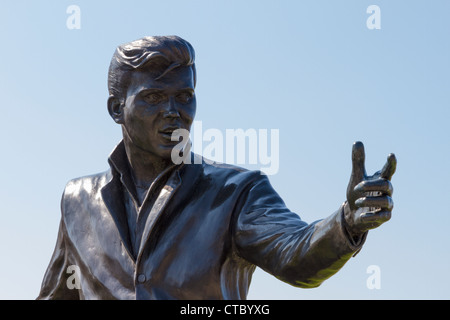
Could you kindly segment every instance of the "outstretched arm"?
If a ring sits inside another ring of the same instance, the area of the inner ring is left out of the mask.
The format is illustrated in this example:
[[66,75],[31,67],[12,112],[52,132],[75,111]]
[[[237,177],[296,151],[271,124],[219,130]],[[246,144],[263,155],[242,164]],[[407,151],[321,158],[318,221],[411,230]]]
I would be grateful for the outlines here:
[[[238,205],[239,212],[235,227],[234,238],[234,243],[239,256],[291,285],[308,288],[319,286],[322,282],[336,273],[354,254],[360,250],[365,240],[368,230],[377,226],[386,221],[392,209],[392,200],[388,194],[392,194],[392,187],[386,178],[390,178],[395,170],[395,158],[389,157],[388,165],[381,172],[371,177],[367,177],[360,161],[362,153],[358,142],[353,149],[354,164],[350,181],[347,201],[334,213],[327,218],[309,224],[301,220],[299,216],[288,209],[280,197],[273,189],[265,176],[257,177],[251,184],[245,196],[243,205]],[[368,192],[377,192],[375,202],[369,202],[373,199],[363,196]],[[368,205],[377,207],[374,211],[363,210]],[[371,215],[375,216],[370,220]]]

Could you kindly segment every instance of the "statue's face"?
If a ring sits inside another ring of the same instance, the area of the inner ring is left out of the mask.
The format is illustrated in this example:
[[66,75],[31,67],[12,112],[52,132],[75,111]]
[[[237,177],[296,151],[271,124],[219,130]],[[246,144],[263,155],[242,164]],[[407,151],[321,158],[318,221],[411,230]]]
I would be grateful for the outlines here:
[[190,67],[179,67],[172,70],[161,78],[157,80],[146,71],[137,71],[133,72],[128,89],[123,112],[124,139],[127,139],[137,147],[141,149],[166,159],[170,158],[172,149],[179,141],[171,141],[172,132],[177,129],[183,129],[190,130],[196,110],[196,100],[195,96],[193,72]]

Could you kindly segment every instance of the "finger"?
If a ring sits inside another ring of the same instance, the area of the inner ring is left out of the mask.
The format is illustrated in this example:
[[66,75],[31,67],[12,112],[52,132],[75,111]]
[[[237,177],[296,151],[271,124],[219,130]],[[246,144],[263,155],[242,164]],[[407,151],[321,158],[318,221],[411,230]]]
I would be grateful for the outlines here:
[[391,211],[387,210],[380,210],[382,211],[368,212],[364,213],[360,215],[360,223],[366,227],[364,228],[371,229],[372,229],[377,227],[381,225],[381,224],[390,220],[392,215]]
[[381,171],[380,177],[388,180],[392,180],[391,179],[396,170],[397,162],[395,155],[395,154],[392,153],[388,155],[387,161],[382,170]]
[[365,180],[356,185],[354,189],[355,192],[362,194],[369,192],[380,192],[387,195],[391,196],[393,192],[393,187],[390,181],[385,179],[376,179],[372,180]]
[[393,202],[392,198],[388,196],[375,196],[377,197],[370,196],[366,196],[368,197],[364,197],[357,199],[354,204],[358,207],[364,207],[381,208],[381,209],[390,211],[392,210],[394,205]]

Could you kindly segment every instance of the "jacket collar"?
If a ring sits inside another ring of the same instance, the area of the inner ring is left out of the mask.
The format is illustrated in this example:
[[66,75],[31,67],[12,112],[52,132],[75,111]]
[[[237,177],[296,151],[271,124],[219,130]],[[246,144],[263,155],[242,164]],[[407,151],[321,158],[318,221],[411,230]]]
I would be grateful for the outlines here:
[[[131,245],[131,239],[129,233],[126,210],[124,202],[123,188],[126,188],[131,195],[137,199],[137,195],[134,183],[131,177],[131,170],[128,161],[123,140],[115,147],[108,159],[111,169],[111,173],[107,184],[102,188],[101,193],[103,200],[115,223],[119,232],[122,241],[130,257],[134,260]],[[156,179],[157,180],[166,174],[171,173],[166,183],[162,188],[151,208],[146,209],[151,210],[146,222],[144,232],[141,241],[138,258],[142,253],[144,244],[146,243],[157,220],[174,193],[181,183],[180,170],[183,164],[171,166],[162,172]]]
[[128,162],[125,146],[122,139],[120,142],[111,153],[108,159],[108,162],[111,168],[112,173],[114,177],[119,179],[119,180],[126,189],[135,200],[137,199],[137,195],[136,190],[134,183],[132,179],[132,175],[130,166]]

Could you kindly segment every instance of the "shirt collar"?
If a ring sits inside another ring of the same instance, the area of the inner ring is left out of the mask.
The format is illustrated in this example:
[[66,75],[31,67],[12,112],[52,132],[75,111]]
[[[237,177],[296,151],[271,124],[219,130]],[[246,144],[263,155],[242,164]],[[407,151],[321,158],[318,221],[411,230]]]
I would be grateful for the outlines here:
[[[112,171],[114,176],[119,175],[120,180],[125,187],[135,200],[139,199],[138,198],[136,188],[132,176],[131,167],[130,167],[125,148],[124,142],[122,139],[119,143],[111,153],[108,159]],[[184,164],[182,163],[178,165],[174,164],[166,168],[164,171],[159,174],[155,180],[159,180],[169,172],[179,171]]]

